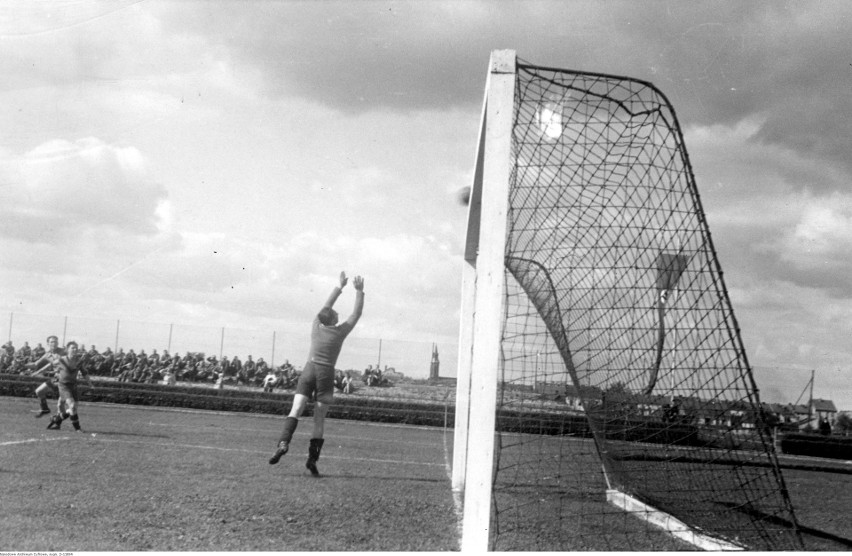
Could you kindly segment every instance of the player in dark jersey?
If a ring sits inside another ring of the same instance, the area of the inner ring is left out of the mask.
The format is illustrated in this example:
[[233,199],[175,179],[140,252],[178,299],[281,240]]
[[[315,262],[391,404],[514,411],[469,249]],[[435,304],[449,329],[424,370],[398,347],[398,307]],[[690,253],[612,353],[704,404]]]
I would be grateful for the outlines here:
[[55,364],[58,379],[59,397],[59,405],[57,414],[52,417],[47,429],[60,429],[62,421],[69,417],[76,432],[82,432],[77,411],[77,402],[79,398],[77,387],[77,374],[82,372],[91,387],[91,380],[85,373],[83,369],[83,359],[76,342],[72,341],[65,346],[66,354],[60,358]]
[[335,365],[344,341],[361,317],[364,303],[364,279],[359,276],[353,277],[353,284],[356,291],[356,298],[353,312],[345,322],[338,324],[338,314],[332,307],[348,282],[345,272],[340,273],[340,286],[334,288],[328,299],[313,321],[311,331],[311,344],[308,359],[297,384],[293,405],[284,425],[276,451],[268,463],[276,464],[287,451],[298,421],[311,397],[315,394],[314,425],[306,466],[315,477],[319,474],[316,464],[323,446],[324,420],[329,407],[333,403]]
[[[65,354],[64,350],[58,347],[58,338],[52,335],[47,337],[46,342],[48,347],[46,352],[35,361],[26,364],[26,368],[35,370],[35,374],[52,374],[54,370],[54,362]],[[47,397],[50,392],[56,393],[56,388],[53,383],[55,382],[55,377],[48,376],[45,381],[36,388],[35,392],[39,400],[40,406],[40,411],[34,416],[37,418],[50,413],[50,411],[47,401]]]

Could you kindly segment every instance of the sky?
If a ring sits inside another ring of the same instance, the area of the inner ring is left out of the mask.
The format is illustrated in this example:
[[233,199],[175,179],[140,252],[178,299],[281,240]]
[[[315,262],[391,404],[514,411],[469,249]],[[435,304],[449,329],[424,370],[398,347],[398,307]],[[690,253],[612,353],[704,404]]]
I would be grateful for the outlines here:
[[[279,332],[294,335],[306,327],[343,270],[365,278],[366,309],[355,334],[360,341],[382,345],[441,347],[443,374],[453,375],[458,333],[463,240],[467,211],[457,200],[457,190],[470,184],[489,55],[494,49],[514,49],[520,59],[538,65],[627,76],[653,82],[670,100],[680,120],[701,198],[748,355],[765,401],[795,402],[815,370],[814,396],[833,399],[839,409],[852,410],[852,188],[852,33],[852,4],[840,1],[433,2],[109,0],[21,1],[0,3],[0,305],[0,321],[55,314],[81,319]],[[337,305],[345,317],[352,302],[351,284]]]

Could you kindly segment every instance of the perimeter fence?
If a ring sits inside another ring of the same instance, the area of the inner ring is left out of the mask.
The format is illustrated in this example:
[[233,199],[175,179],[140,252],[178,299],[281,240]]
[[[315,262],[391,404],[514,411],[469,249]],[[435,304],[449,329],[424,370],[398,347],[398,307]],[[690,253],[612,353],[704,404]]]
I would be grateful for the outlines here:
[[[89,349],[93,347],[102,353],[107,347],[116,353],[120,348],[126,352],[132,349],[137,353],[144,349],[149,355],[153,350],[182,355],[188,352],[201,353],[219,358],[237,356],[244,362],[249,354],[256,361],[263,359],[271,368],[288,362],[300,370],[305,361],[310,343],[309,327],[305,324],[303,332],[295,332],[269,329],[251,329],[227,326],[212,326],[70,316],[34,314],[11,312],[0,327],[0,339],[11,342],[17,350],[26,342],[33,348],[40,344],[45,345],[45,337],[56,334],[61,345],[73,340]],[[370,366],[396,371],[409,378],[418,379],[429,378],[433,360],[433,351],[437,348],[439,376],[444,377],[456,376],[457,346],[453,344],[380,338],[366,338],[359,335],[357,329],[347,340],[337,365],[339,369],[361,371]]]

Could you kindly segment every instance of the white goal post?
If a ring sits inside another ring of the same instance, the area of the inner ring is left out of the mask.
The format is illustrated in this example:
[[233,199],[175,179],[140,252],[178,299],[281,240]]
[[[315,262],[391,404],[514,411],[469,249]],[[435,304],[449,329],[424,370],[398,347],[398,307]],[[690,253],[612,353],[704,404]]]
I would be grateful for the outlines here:
[[453,489],[464,492],[463,503],[462,552],[483,552],[488,550],[495,438],[497,385],[498,377],[504,285],[504,269],[510,172],[511,142],[516,65],[515,50],[498,50],[491,53],[473,181],[469,202],[462,289],[462,305],[459,344],[458,384],[453,463]]

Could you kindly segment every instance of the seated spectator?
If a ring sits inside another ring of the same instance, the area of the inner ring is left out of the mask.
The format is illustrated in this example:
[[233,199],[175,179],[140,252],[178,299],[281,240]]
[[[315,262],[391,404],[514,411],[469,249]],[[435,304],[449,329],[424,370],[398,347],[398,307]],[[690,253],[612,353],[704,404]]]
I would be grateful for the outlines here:
[[173,365],[169,365],[171,366],[166,367],[162,376],[162,384],[167,385],[176,385],[176,376],[175,371]]
[[27,359],[31,356],[32,351],[28,343],[25,340],[22,347],[17,350],[17,357]]
[[239,384],[242,380],[242,363],[238,356],[235,355],[231,361],[231,369],[229,375],[235,383]]
[[252,385],[258,386],[262,385],[266,375],[270,370],[268,365],[262,357],[257,360],[255,375],[254,384]]
[[140,353],[140,356],[137,361],[131,372],[130,377],[130,382],[139,383],[143,382],[147,371],[148,366],[147,357],[142,357]]
[[44,347],[39,342],[35,348],[33,348],[32,357],[36,360],[43,356],[46,351]]
[[195,377],[196,381],[201,382],[211,382],[213,375],[209,362],[201,361],[196,363],[196,371]]
[[96,373],[100,376],[110,376],[114,363],[115,355],[108,346],[101,355],[96,365]]
[[246,385],[251,385],[255,382],[256,367],[256,363],[252,360],[252,356],[248,354],[246,362],[243,365],[243,379]]
[[182,375],[182,378],[187,381],[194,382],[198,380],[198,364],[194,359],[190,358],[186,360]]
[[263,379],[262,383],[264,392],[273,392],[279,377],[276,376],[274,372],[270,371]]

